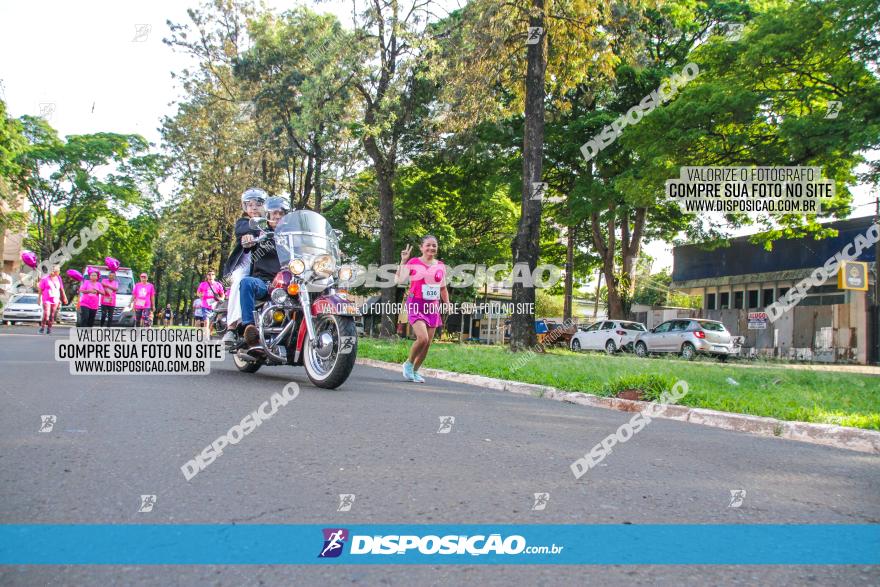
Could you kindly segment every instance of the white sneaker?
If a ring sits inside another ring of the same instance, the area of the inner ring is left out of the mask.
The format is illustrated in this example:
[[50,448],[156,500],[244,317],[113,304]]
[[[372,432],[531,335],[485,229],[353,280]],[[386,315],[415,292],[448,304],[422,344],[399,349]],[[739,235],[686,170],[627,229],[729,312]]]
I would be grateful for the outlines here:
[[413,374],[413,381],[417,383],[425,383],[425,380],[419,373],[415,372]]
[[413,364],[408,361],[403,363],[403,368],[402,370],[404,378],[410,381],[414,380]]
[[225,333],[221,340],[224,343],[230,343],[234,341],[235,340],[235,336],[234,332],[230,330]]

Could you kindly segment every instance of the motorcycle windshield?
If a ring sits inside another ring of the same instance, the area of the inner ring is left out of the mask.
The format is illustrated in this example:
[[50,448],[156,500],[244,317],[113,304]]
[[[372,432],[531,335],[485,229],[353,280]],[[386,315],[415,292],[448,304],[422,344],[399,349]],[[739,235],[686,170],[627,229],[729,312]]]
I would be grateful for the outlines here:
[[325,254],[331,255],[338,265],[341,256],[337,236],[329,223],[322,215],[310,210],[298,210],[285,215],[279,222],[274,231],[274,235],[278,257],[282,266],[286,266],[293,258],[312,258]]

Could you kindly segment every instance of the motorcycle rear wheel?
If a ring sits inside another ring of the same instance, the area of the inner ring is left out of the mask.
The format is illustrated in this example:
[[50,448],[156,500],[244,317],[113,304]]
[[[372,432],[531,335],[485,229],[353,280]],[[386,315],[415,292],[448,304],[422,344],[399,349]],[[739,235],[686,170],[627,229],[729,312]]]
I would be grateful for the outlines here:
[[[357,351],[357,335],[356,328],[353,318],[326,314],[317,317],[314,322],[314,328],[317,340],[323,343],[315,347],[307,334],[304,343],[304,366],[308,377],[315,386],[327,389],[334,389],[341,385],[349,376],[355,363]],[[351,344],[348,349],[341,348],[346,340]]]

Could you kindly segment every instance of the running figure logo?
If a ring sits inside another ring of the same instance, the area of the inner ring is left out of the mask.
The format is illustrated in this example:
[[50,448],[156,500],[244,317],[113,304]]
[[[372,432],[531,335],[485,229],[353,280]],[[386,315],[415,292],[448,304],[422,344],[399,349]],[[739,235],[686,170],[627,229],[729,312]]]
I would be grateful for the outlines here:
[[455,416],[440,416],[439,418],[441,423],[437,433],[448,433],[451,431],[455,421]]
[[323,548],[319,555],[319,558],[332,558],[339,557],[343,550],[344,543],[349,538],[349,530],[340,528],[334,529],[330,528],[322,530],[324,537]]
[[41,415],[41,425],[38,431],[42,433],[47,433],[52,431],[57,419],[56,415]]
[[546,191],[548,185],[547,182],[532,182],[531,187],[531,191],[530,200],[542,200]]
[[351,353],[354,348],[356,337],[352,336],[343,336],[340,340],[340,345],[339,354],[347,354]]
[[140,506],[138,510],[139,513],[147,513],[151,512],[156,504],[157,495],[141,495],[141,502]]
[[829,101],[827,107],[825,119],[836,119],[838,116],[842,106],[842,101]]
[[151,32],[151,24],[135,24],[135,35],[131,42],[143,42],[147,41],[149,36]]
[[338,512],[349,511],[351,510],[353,503],[355,499],[355,494],[339,494],[340,501],[339,505],[337,509]]
[[528,45],[533,45],[537,44],[540,40],[543,33],[543,27],[529,27],[528,32],[526,43]]
[[746,490],[730,490],[730,502],[728,506],[730,508],[739,508],[742,504],[746,495]]
[[532,511],[540,511],[545,509],[548,503],[550,498],[549,493],[534,493],[534,503],[532,507]]

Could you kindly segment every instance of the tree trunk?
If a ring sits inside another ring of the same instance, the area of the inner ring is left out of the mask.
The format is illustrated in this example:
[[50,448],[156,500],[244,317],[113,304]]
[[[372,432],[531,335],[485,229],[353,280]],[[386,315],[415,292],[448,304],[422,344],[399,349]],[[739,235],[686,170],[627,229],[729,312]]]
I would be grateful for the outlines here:
[[[163,274],[162,268],[157,268],[155,272],[154,283],[154,289],[156,297],[156,303],[158,306],[159,298],[159,294],[161,291],[162,277],[162,272]],[[155,310],[155,308],[152,309]]]
[[[313,209],[320,214],[322,210],[322,174],[323,150],[320,142],[316,140],[314,146],[315,159],[314,174],[314,188],[315,196]],[[319,131],[320,133],[323,129],[323,125]]]
[[[380,200],[380,265],[392,264],[399,261],[399,257],[395,260],[394,238],[393,194],[392,177],[384,168],[377,174]],[[380,329],[380,337],[392,337],[396,332],[397,315],[383,313]],[[381,290],[381,300],[387,309],[396,301],[396,286],[392,285]]]
[[[516,236],[512,244],[513,263],[526,263],[531,274],[535,270],[540,252],[539,243],[542,202],[538,199],[532,200],[532,182],[541,182],[543,157],[545,80],[546,64],[546,34],[542,34],[539,42],[527,46],[527,61],[523,161],[523,177],[521,215]],[[526,350],[536,344],[533,312],[515,312],[511,321],[511,350],[516,351]],[[526,287],[519,281],[513,285],[512,302],[516,306],[532,308],[535,301],[535,286]],[[531,0],[532,9],[529,23],[530,27],[544,27],[544,0]]]
[[573,259],[576,227],[568,227],[567,232],[567,244],[564,289],[564,305],[563,318],[565,322],[570,321],[572,316],[573,294]]

